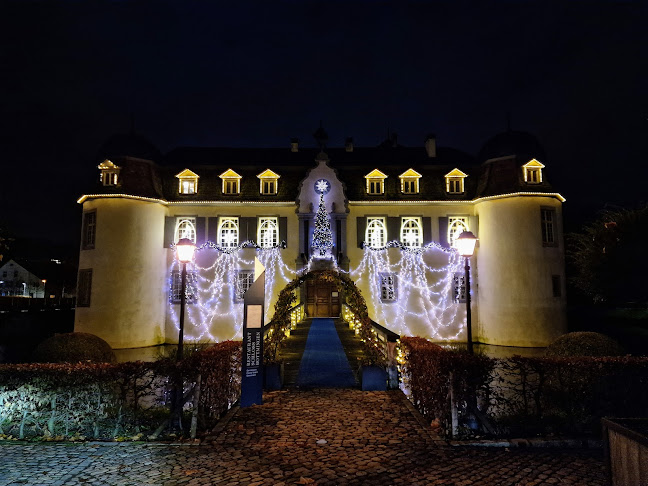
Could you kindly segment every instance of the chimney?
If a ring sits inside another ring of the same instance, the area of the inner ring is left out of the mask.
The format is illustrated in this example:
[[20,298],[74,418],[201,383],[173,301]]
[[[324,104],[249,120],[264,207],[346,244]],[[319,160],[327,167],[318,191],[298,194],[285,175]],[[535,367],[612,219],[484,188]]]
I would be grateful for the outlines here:
[[429,134],[426,138],[425,143],[425,147],[427,154],[429,158],[435,158],[436,156],[436,139],[434,134]]
[[398,136],[395,132],[391,134],[390,139],[391,146],[394,148],[395,148],[399,145],[398,144],[397,140]]
[[298,152],[298,147],[299,139],[297,138],[292,138],[291,141],[291,152]]
[[353,152],[354,147],[353,144],[353,138],[351,137],[347,137],[345,141],[345,151],[348,152]]

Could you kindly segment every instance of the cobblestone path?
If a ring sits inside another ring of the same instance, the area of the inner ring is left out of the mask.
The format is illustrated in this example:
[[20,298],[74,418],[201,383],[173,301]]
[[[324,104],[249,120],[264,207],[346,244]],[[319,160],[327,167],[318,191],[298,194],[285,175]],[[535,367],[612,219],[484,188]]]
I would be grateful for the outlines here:
[[345,389],[318,389],[306,391],[292,389],[265,394],[264,405],[241,410],[219,431],[199,445],[122,444],[4,444],[0,446],[0,485],[207,485],[211,484],[248,485],[316,484],[321,485],[551,485],[604,485],[605,481],[600,450],[517,449],[449,447],[429,434],[400,392],[367,392]]

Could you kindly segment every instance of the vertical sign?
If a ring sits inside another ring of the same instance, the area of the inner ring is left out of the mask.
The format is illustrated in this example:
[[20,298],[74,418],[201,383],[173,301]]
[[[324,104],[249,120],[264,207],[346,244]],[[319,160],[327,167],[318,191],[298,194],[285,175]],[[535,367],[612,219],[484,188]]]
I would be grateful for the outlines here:
[[262,404],[263,378],[263,336],[265,289],[265,273],[263,272],[255,281],[246,292],[244,296],[244,315],[243,334],[242,367],[241,397],[240,406],[247,407],[257,404]]

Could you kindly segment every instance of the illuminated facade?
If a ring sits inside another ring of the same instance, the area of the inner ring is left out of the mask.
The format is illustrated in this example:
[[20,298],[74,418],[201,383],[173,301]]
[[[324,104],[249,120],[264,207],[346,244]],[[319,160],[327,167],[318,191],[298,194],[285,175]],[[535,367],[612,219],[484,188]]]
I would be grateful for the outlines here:
[[[349,139],[343,148],[319,148],[301,148],[296,140],[284,149],[181,148],[162,156],[149,143],[132,135],[113,138],[102,150],[96,187],[80,198],[83,210],[76,330],[97,334],[117,349],[177,342],[179,274],[172,245],[181,238],[190,238],[200,247],[187,284],[188,310],[184,339],[206,341],[241,338],[242,296],[259,272],[259,261],[266,267],[266,319],[271,319],[276,295],[297,275],[323,266],[348,273],[366,298],[372,320],[401,335],[417,335],[440,341],[465,341],[465,295],[462,260],[453,249],[455,239],[466,229],[480,238],[472,266],[473,337],[477,342],[515,346],[545,346],[566,330],[562,197],[547,183],[544,152],[531,135],[509,131],[490,140],[476,157],[437,145],[432,136],[421,147],[405,148],[390,140],[374,148],[355,148]],[[299,298],[303,303],[314,299],[309,311],[313,315],[328,315],[333,307],[326,300],[343,298],[334,289],[303,289]]]

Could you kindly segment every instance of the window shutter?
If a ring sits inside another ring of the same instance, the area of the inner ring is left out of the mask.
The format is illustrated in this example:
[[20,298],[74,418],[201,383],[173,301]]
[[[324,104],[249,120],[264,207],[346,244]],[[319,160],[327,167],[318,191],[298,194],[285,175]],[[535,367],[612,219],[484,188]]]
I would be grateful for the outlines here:
[[362,248],[362,244],[365,238],[366,227],[367,221],[366,217],[358,217],[356,218],[357,226],[357,244],[358,248]]
[[422,220],[423,241],[423,245],[430,243],[432,240],[431,217],[423,217]]
[[400,237],[401,217],[387,217],[387,242],[394,241],[400,241]]
[[208,219],[207,240],[215,244],[217,243],[218,217],[209,217]]
[[196,244],[197,246],[201,245],[205,243],[206,229],[206,217],[196,217]]
[[286,241],[287,244],[287,217],[279,217],[279,243],[281,243],[281,241]]
[[239,227],[240,231],[239,236],[239,244],[249,240],[257,243],[257,217],[239,217]]
[[439,217],[439,243],[442,247],[447,248],[449,247],[447,238],[448,224],[448,217]]
[[175,223],[176,219],[175,217],[165,217],[164,240],[163,246],[166,248],[170,248],[172,244],[174,244]]

